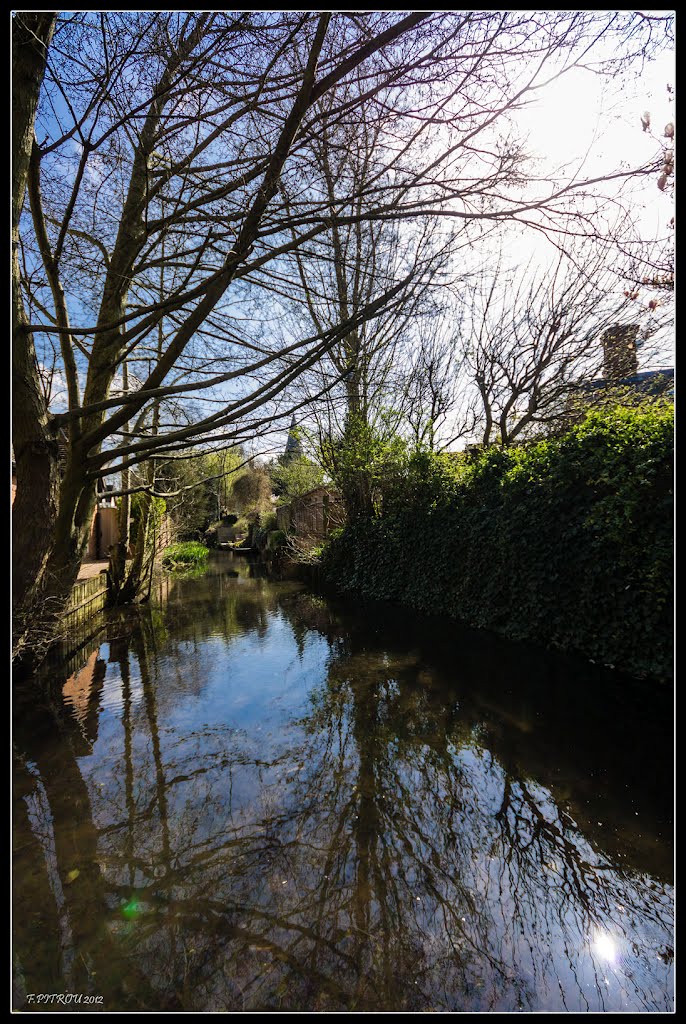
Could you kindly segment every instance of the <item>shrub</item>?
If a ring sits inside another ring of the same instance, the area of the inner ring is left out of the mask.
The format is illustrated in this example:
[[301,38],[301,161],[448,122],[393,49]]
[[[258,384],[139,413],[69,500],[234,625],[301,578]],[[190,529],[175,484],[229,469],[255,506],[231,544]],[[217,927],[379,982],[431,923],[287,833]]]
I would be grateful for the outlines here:
[[288,540],[287,535],[284,531],[277,529],[273,529],[268,532],[266,539],[266,546],[268,551],[273,551],[287,544]]
[[593,411],[577,426],[560,436],[513,447],[489,447],[452,460],[423,453],[410,459],[403,487],[386,503],[384,515],[354,521],[325,548],[322,560],[323,577],[342,589],[358,591],[366,597],[396,600],[423,612],[447,614],[473,625],[493,629],[510,637],[574,650],[638,676],[669,678],[672,659],[673,407],[665,401],[629,408],[618,406]]
[[320,466],[302,454],[294,457],[283,456],[274,462],[270,468],[270,473],[275,492],[279,495],[280,503],[286,503],[307,493],[324,482],[325,476],[324,472]]

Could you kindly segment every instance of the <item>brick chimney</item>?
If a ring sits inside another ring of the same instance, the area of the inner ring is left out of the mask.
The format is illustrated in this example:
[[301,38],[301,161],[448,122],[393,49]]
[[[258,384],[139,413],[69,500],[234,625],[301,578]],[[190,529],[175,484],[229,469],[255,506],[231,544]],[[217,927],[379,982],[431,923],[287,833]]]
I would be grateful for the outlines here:
[[604,354],[604,375],[607,380],[618,381],[636,374],[638,370],[637,345],[637,338],[639,330],[639,325],[633,324],[624,325],[616,324],[605,330],[601,336]]

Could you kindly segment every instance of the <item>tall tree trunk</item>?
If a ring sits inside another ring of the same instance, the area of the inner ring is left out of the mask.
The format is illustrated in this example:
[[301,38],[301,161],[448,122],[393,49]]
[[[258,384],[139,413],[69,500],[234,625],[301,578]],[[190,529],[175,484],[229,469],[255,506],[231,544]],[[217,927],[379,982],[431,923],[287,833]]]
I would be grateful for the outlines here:
[[24,200],[33,141],[35,114],[46,65],[47,53],[55,26],[56,12],[17,12],[14,16],[12,26],[12,67],[13,77],[12,122],[13,166],[12,223],[13,229],[17,229]]
[[[118,539],[110,552],[107,578],[108,582],[109,600],[116,604],[126,602],[123,593],[126,581],[126,561],[129,545],[130,534],[131,500],[130,494],[125,493],[120,497],[118,517]],[[128,393],[128,364],[125,358],[122,364],[122,388],[124,393]],[[130,486],[130,470],[126,468],[122,470],[121,481],[121,486],[124,491]]]
[[12,202],[12,332],[13,349],[12,370],[12,431],[17,487],[13,510],[13,652],[19,655],[31,646],[30,635],[40,624],[41,590],[57,512],[58,452],[40,382],[37,359],[32,334],[28,331],[21,290],[19,260],[19,223],[26,190],[38,99],[45,70],[47,54],[56,19],[56,12],[19,12],[14,15],[12,30],[13,97],[12,102],[13,187]]

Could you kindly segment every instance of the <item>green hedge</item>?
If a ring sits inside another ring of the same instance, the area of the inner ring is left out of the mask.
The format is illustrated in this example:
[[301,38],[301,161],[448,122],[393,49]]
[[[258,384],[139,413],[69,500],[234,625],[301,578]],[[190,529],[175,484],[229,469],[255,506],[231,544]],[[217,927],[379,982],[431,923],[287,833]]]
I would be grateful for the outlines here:
[[567,434],[511,448],[490,447],[460,458],[420,455],[411,460],[403,487],[387,498],[383,516],[357,520],[332,540],[322,555],[323,578],[336,586],[370,598],[394,600],[423,612],[451,615],[471,625],[493,629],[509,637],[581,652],[594,660],[638,676],[669,679],[672,667],[673,479],[673,406],[666,401],[638,408],[617,407],[593,412]]

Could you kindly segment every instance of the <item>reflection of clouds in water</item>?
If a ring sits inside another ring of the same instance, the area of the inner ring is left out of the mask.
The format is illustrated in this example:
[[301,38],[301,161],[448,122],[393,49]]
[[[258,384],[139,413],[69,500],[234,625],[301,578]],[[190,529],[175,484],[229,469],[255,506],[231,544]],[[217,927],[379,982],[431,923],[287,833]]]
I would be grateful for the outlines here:
[[[120,670],[117,665],[110,662],[108,668],[100,699],[100,705],[103,710],[113,714],[120,712],[124,705],[125,700],[124,691],[124,686]],[[132,708],[140,705],[143,699],[143,688],[140,673],[132,672],[129,682],[130,690],[129,698]]]

